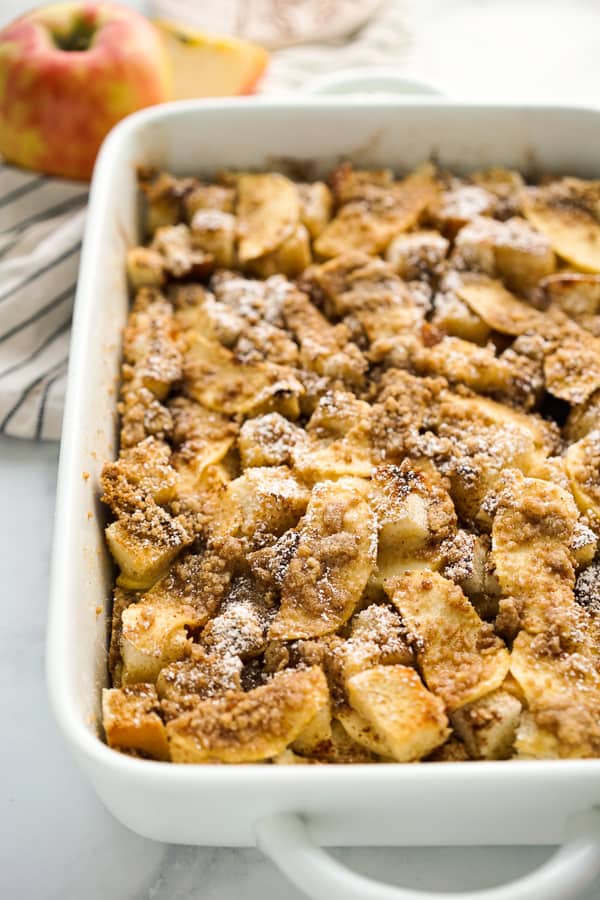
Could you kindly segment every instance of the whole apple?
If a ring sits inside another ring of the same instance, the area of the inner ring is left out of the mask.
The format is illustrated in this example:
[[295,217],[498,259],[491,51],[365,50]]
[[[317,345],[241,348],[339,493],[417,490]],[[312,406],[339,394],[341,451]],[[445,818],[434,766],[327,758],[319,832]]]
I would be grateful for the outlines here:
[[0,31],[0,152],[8,161],[37,171],[78,179],[89,179],[100,144],[107,133],[123,117],[134,111],[167,100],[170,92],[170,68],[162,39],[151,23],[135,11],[108,2],[90,3],[67,2],[53,4],[28,13]]

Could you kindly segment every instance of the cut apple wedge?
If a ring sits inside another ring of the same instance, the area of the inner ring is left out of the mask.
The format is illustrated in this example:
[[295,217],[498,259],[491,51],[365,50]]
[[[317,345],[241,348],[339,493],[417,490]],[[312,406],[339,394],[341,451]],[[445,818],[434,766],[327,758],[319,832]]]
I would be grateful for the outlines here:
[[268,54],[263,48],[245,41],[227,36],[217,36],[163,20],[154,20],[153,23],[162,35],[170,59],[172,71],[172,100],[248,94],[254,92],[257,83],[267,66]]

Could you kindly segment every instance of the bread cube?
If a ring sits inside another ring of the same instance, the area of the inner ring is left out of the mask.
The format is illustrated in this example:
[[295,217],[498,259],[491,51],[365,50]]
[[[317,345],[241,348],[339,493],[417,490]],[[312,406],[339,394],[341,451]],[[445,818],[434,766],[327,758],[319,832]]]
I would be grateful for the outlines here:
[[452,258],[457,267],[475,269],[492,276],[499,276],[512,291],[528,296],[542,279],[552,274],[556,268],[556,258],[549,241],[522,218],[514,217],[502,222],[486,217],[478,217],[459,231],[456,239]]
[[250,467],[239,477],[229,482],[220,502],[211,530],[213,534],[244,537],[254,548],[262,546],[296,525],[309,504],[310,492],[305,485],[298,481],[286,466],[278,467]]
[[327,697],[327,702],[319,709],[313,718],[292,743],[290,748],[296,753],[307,756],[319,752],[321,747],[331,741],[331,711],[329,701]]
[[231,268],[235,263],[236,218],[229,213],[212,209],[200,209],[193,214],[190,225],[192,246],[197,248],[213,257],[214,263],[216,267]]
[[447,282],[443,282],[433,299],[433,315],[430,322],[443,332],[483,346],[487,343],[491,333],[491,327],[479,316],[469,306],[456,292],[451,289],[452,282],[449,278]]
[[182,712],[193,709],[198,701],[214,696],[221,695],[229,691],[240,691],[242,664],[240,657],[211,654],[197,644],[193,644],[190,649],[190,656],[171,663],[161,669],[156,682],[156,690],[162,702],[162,709],[168,712],[169,718],[174,718]]
[[325,183],[318,181],[308,183],[299,183],[297,187],[300,201],[300,218],[302,223],[306,228],[312,240],[316,240],[331,218],[333,202],[331,192]]
[[191,627],[198,627],[202,620],[191,605],[166,599],[161,601],[148,595],[136,603],[131,604],[122,612],[121,638],[120,645],[123,664],[121,679],[123,685],[133,684],[143,682],[154,684],[162,668],[189,655],[191,647],[191,641],[186,630]]
[[245,267],[248,272],[257,277],[265,279],[277,274],[281,274],[291,278],[298,277],[312,262],[309,233],[303,224],[299,224],[287,238],[273,251],[249,262]]
[[456,183],[447,189],[442,191],[438,199],[430,208],[430,216],[436,227],[451,239],[455,237],[462,227],[474,219],[492,213],[495,205],[495,198],[489,191],[478,185]]
[[165,726],[160,716],[160,707],[155,687],[150,684],[138,684],[120,689],[104,689],[102,693],[102,704],[103,724],[108,744],[115,749],[142,755],[151,759],[166,760],[170,758]]
[[406,461],[400,466],[390,465],[377,467],[373,472],[369,501],[377,519],[379,530],[377,565],[377,583],[382,584],[384,580],[407,569],[437,567],[441,564],[440,544],[456,531],[456,518],[452,502],[435,470],[416,467]]
[[512,694],[500,689],[456,710],[451,717],[451,722],[454,729],[464,742],[471,759],[509,759],[513,754],[513,748],[520,721],[522,705]]
[[305,437],[303,430],[278,413],[268,413],[245,421],[240,430],[238,446],[243,467],[291,465],[292,453],[295,443],[303,441]]
[[393,758],[389,746],[386,742],[383,734],[379,731],[363,716],[351,707],[346,707],[336,711],[336,718],[349,738],[357,745],[370,753],[389,761]]
[[196,212],[200,210],[215,210],[230,214],[234,213],[235,199],[235,191],[233,187],[216,184],[208,184],[202,183],[197,185],[184,196],[183,204],[188,224],[192,220]]
[[564,428],[565,436],[568,441],[576,441],[584,437],[591,431],[597,428],[600,422],[600,389],[591,395],[582,404],[574,404],[571,408]]
[[126,266],[130,287],[135,291],[144,286],[155,287],[160,287],[165,283],[164,260],[161,254],[149,248],[140,246],[131,248],[127,251]]
[[212,255],[207,253],[193,245],[191,232],[187,225],[182,224],[158,228],[154,236],[151,246],[152,250],[159,253],[163,259],[163,268],[172,278],[177,279],[183,278],[201,280],[211,273],[214,266],[214,259]]
[[449,243],[438,231],[424,230],[396,235],[388,246],[385,255],[386,260],[391,264],[399,276],[406,280],[426,278],[439,274],[441,266],[447,255]]
[[[191,542],[191,538],[180,520],[169,515],[164,509],[153,503],[148,503],[144,510],[138,512],[139,518],[132,522],[132,517],[124,517],[108,526],[105,533],[110,552],[121,571],[117,581],[119,586],[131,590],[142,590],[148,588],[165,573],[171,563],[182,549]],[[153,537],[152,541],[148,541],[148,535],[151,531]]]
[[445,741],[449,733],[448,724],[443,702],[426,689],[414,669],[399,665],[395,666],[378,666],[352,676],[347,682],[348,697],[351,705],[366,721],[382,745],[383,755],[388,755],[400,762],[420,759]]

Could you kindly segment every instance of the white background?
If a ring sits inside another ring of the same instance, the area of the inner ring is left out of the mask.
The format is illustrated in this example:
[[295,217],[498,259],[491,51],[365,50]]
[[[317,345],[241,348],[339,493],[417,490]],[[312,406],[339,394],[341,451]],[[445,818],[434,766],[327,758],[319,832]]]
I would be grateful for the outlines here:
[[[0,438],[0,550],[2,585],[2,615],[0,630],[0,897],[15,900],[229,900],[240,897],[300,900],[300,895],[255,851],[168,846],[147,841],[124,829],[104,810],[66,752],[48,711],[44,681],[44,648],[49,560],[58,451],[56,445],[41,445]],[[360,872],[393,883],[433,890],[461,890],[492,885],[524,873],[547,858],[550,847],[459,849],[360,849],[339,851],[340,858]],[[432,73],[438,83],[445,73],[453,91],[467,94],[473,82],[460,70],[463,54],[442,35],[439,16],[432,16],[430,31],[422,24],[422,56],[411,63],[422,74]],[[578,74],[588,103],[600,82],[600,67],[587,52],[598,6],[588,3],[588,14],[581,19],[587,37],[579,49],[585,58],[578,73],[563,62],[564,78],[556,59],[547,61],[547,71],[555,69],[555,94],[566,93],[565,78],[573,85]],[[0,26],[30,6],[21,0],[0,0]],[[522,24],[535,22],[530,9],[538,10],[541,24],[550,3],[530,4]],[[498,96],[499,79],[486,56],[489,93]],[[519,32],[519,47],[539,43],[535,34]],[[600,881],[581,899],[599,900]],[[553,93],[549,79],[540,79],[538,69],[538,90]],[[457,13],[453,20],[463,31],[469,20]],[[569,42],[573,33],[574,4],[563,6],[571,10]],[[506,47],[497,47],[499,65],[504,64]],[[599,32],[592,33],[595,53],[598,57]],[[441,46],[446,47],[446,64],[440,65]],[[447,14],[452,4],[445,2],[437,6]],[[490,6],[489,2],[478,3],[480,22],[482,10]]]

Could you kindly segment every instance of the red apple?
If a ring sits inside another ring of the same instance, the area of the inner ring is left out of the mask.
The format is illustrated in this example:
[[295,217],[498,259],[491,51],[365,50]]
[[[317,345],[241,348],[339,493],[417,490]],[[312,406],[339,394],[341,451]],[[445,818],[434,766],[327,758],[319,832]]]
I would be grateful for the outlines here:
[[151,23],[135,11],[108,2],[88,3],[67,2],[53,4],[28,13],[0,31],[0,152],[10,162],[45,173],[80,179],[89,178],[99,146],[107,133],[120,119],[134,111],[167,100],[170,92],[170,67],[162,39]]

